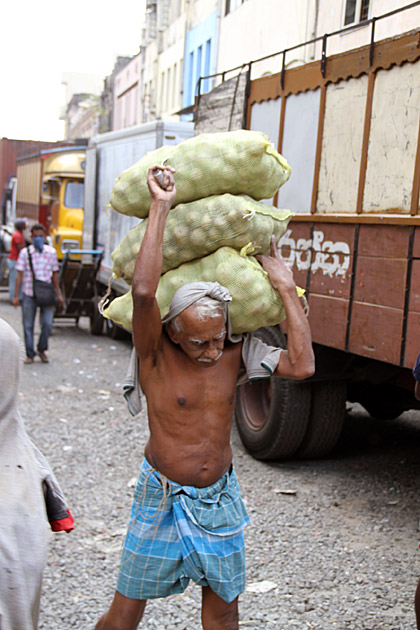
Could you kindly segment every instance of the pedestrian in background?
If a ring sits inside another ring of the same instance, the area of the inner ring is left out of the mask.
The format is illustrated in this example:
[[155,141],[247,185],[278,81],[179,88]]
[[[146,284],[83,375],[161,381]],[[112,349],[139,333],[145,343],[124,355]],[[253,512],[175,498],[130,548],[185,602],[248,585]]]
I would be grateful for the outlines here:
[[[25,246],[25,240],[23,232],[26,227],[26,219],[17,219],[14,224],[15,230],[12,236],[11,247],[7,261],[9,272],[9,299],[11,303],[15,293],[15,284],[17,272],[16,269],[16,265],[20,252]],[[20,291],[19,298],[21,301],[22,297],[22,291]]]
[[[22,249],[16,264],[17,277],[16,275],[15,293],[12,302],[13,306],[18,306],[20,302],[19,297],[19,292],[21,285],[23,286],[22,305],[22,311],[26,357],[24,363],[29,364],[34,362],[35,353],[34,344],[34,328],[37,304],[34,294],[33,276],[37,279],[54,285],[56,291],[59,308],[63,307],[63,300],[59,285],[57,253],[54,248],[45,243],[45,227],[40,224],[35,224],[31,229],[32,244]],[[46,353],[48,346],[48,340],[52,332],[54,311],[56,306],[52,305],[40,306],[41,331],[37,346],[37,352],[44,364],[50,362]]]
[[9,324],[0,318],[0,535],[0,630],[33,630],[37,629],[43,570],[46,564],[50,528],[54,531],[71,531],[74,527],[74,521],[55,477],[47,461],[27,435],[18,407],[18,393],[19,389],[21,341]]
[[[417,400],[420,400],[420,353],[417,359],[416,364],[413,370],[413,375],[415,379],[415,386],[414,393]],[[420,630],[420,580],[419,580],[416,591],[415,596],[415,607],[417,626],[418,630]]]

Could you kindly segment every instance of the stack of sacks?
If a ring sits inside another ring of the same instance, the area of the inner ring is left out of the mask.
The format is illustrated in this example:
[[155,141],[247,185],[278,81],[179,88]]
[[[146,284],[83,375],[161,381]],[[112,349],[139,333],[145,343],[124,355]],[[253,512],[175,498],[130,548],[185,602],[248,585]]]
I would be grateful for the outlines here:
[[[148,167],[162,162],[176,169],[175,180],[177,192],[174,208],[169,211],[164,233],[163,250],[163,269],[156,296],[162,317],[166,314],[175,291],[186,283],[198,281],[217,281],[228,289],[232,296],[229,309],[233,333],[250,332],[264,326],[277,324],[285,318],[284,309],[278,292],[273,289],[266,273],[251,253],[269,253],[272,233],[278,240],[285,231],[291,216],[290,212],[265,205],[255,200],[272,197],[290,175],[290,168],[285,159],[274,150],[268,138],[263,133],[242,130],[225,133],[203,134],[174,146],[165,146],[144,156],[139,162],[122,173],[117,180],[111,195],[111,206],[117,211],[142,218],[147,216],[151,200],[147,184]],[[114,278],[123,278],[129,285],[132,280],[136,258],[147,226],[147,218],[131,230],[112,254]],[[131,331],[133,308],[131,290],[123,296],[114,299],[104,311],[105,316]]]

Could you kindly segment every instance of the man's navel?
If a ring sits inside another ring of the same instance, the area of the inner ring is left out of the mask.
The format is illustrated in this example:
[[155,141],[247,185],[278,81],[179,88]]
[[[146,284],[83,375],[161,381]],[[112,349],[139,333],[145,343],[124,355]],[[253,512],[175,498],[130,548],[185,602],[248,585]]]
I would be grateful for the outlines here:
[[183,397],[179,397],[177,400],[177,401],[180,407],[181,406],[185,406],[186,404],[186,399]]

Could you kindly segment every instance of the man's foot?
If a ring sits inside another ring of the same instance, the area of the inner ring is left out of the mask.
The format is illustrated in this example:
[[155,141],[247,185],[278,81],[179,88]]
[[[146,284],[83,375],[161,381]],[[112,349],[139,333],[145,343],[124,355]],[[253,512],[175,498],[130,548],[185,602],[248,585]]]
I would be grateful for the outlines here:
[[38,354],[41,359],[42,362],[45,363],[49,363],[49,360],[47,354],[44,352],[38,351]]
[[24,361],[24,364],[30,364],[34,363],[34,358],[32,357],[26,357]]

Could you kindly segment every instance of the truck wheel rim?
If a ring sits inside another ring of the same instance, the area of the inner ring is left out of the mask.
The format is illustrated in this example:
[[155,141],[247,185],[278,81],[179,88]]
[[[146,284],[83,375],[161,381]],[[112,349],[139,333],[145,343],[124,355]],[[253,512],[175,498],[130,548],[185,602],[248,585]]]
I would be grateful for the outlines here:
[[265,425],[268,419],[270,411],[272,390],[271,385],[271,379],[265,379],[255,383],[248,383],[242,386],[240,395],[241,397],[241,405],[243,410],[243,414],[247,424],[252,430],[257,431],[261,430]]

